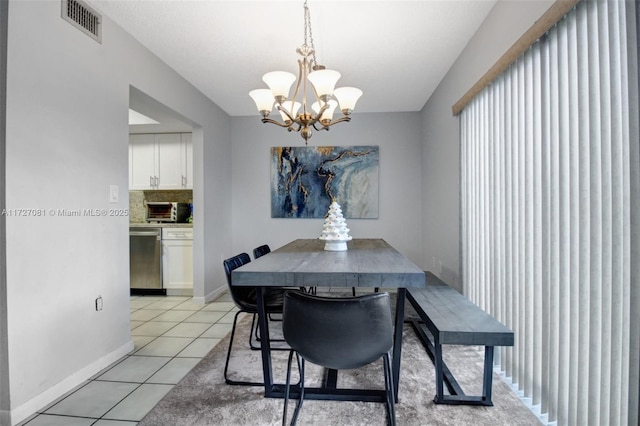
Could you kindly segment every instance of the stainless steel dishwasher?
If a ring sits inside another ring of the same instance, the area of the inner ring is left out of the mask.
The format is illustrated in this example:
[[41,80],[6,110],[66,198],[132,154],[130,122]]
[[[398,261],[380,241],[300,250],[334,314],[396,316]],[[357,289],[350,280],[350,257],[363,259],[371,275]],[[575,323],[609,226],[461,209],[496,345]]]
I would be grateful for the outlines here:
[[131,294],[166,294],[166,289],[163,289],[162,280],[161,241],[161,227],[130,227],[130,290]]

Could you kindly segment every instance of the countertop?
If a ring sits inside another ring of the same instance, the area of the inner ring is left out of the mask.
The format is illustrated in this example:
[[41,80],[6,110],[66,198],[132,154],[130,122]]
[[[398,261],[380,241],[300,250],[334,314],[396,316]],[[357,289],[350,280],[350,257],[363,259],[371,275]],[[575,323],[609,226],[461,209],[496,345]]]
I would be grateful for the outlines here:
[[145,222],[141,223],[129,223],[130,228],[169,228],[192,228],[193,223],[170,223],[166,222],[156,223],[148,223]]

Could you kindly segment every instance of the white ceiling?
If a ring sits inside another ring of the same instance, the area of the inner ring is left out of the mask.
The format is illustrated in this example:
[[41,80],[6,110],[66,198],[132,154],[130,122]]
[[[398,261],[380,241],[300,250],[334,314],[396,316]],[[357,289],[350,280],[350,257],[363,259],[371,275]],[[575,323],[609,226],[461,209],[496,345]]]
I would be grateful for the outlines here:
[[[417,0],[411,1],[309,0],[313,35],[319,63],[342,74],[337,86],[356,86],[365,92],[356,105],[356,112],[420,111],[426,102],[494,5],[497,0]],[[297,55],[295,50],[303,41],[303,0],[257,1],[229,0],[89,0],[90,4],[117,23],[229,114],[233,116],[258,115],[248,91],[266,86],[260,78],[268,71],[283,70],[297,74]]]

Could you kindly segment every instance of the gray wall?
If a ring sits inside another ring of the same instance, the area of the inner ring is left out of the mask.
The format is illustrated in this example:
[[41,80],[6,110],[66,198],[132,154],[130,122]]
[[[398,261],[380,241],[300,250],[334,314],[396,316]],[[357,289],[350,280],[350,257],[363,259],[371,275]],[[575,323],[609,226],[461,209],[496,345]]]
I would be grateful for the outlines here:
[[421,264],[438,275],[446,282],[462,290],[460,279],[460,202],[459,179],[460,173],[459,150],[459,131],[458,118],[453,116],[451,108],[472,86],[552,4],[552,0],[533,1],[499,1],[495,6],[427,103],[421,112],[422,126],[423,213],[422,222],[423,258]]
[[[6,232],[6,221],[3,214],[0,218],[0,425],[8,424],[10,416],[8,348],[7,329],[1,325],[7,323],[6,260],[6,242],[5,238]],[[7,60],[7,36],[8,2],[0,2],[0,210],[5,209],[5,191],[4,187],[5,175],[6,119],[5,113],[6,109],[6,82]]]
[[[194,200],[195,292],[201,301],[211,297],[224,285],[222,265],[204,260],[218,256],[231,245],[230,166],[230,119],[224,112],[106,17],[103,21],[103,41],[100,45],[61,19],[59,1],[9,1],[6,133],[6,178],[3,182],[8,209],[44,209],[44,216],[7,216],[6,242],[7,321],[0,322],[0,336],[8,336],[8,357],[2,356],[10,375],[10,409],[13,423],[34,412],[129,352],[134,347],[130,337],[128,217],[65,217],[49,214],[50,209],[128,208],[128,113],[130,85],[136,88],[192,121],[194,128]],[[108,185],[120,186],[120,202],[108,203]],[[104,299],[104,309],[97,313],[93,303],[99,294]],[[0,380],[3,405],[7,402],[5,380]]]
[[[380,157],[379,180],[379,219],[348,219],[347,224],[350,229],[350,235],[355,238],[383,238],[416,263],[420,263],[422,250],[420,233],[421,215],[420,118],[418,113],[360,114],[354,113],[351,123],[340,123],[328,131],[316,132],[308,143],[312,146],[378,145]],[[290,133],[272,124],[262,124],[258,113],[251,117],[237,117],[232,119],[233,161],[232,181],[233,189],[232,203],[234,236],[232,249],[227,254],[227,258],[242,251],[250,253],[254,247],[267,243],[274,249],[296,238],[317,238],[322,231],[323,219],[271,219],[270,188],[270,148],[274,146],[304,146],[304,140],[296,133]]]

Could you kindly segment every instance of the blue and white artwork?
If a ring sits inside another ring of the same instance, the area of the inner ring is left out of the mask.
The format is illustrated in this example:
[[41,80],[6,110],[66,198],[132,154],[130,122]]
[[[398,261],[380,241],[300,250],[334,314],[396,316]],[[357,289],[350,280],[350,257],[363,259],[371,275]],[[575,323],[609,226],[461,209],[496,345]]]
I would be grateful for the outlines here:
[[379,146],[315,147],[305,146],[303,147],[271,147],[271,209],[273,218],[324,218],[333,199],[340,204],[345,218],[378,218]]

